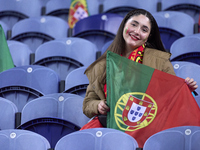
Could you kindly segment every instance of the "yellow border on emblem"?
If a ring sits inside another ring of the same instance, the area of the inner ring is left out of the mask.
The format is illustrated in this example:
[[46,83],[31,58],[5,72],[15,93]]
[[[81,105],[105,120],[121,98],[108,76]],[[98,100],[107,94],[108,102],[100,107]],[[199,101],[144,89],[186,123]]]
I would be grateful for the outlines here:
[[[115,107],[114,114],[115,121],[120,130],[129,131],[134,131],[145,127],[149,125],[154,119],[157,113],[157,105],[154,99],[150,96],[145,93],[139,92],[130,92],[132,93],[127,93],[121,96],[119,100],[117,102]],[[123,121],[122,118],[122,113],[120,114],[116,112],[121,111],[123,111],[125,106],[126,106],[128,99],[130,95],[134,95],[133,96],[137,95],[142,96],[141,100],[144,100],[145,96],[146,97],[152,101],[154,105],[151,111],[148,116],[143,122],[138,125],[134,127],[127,126]]]

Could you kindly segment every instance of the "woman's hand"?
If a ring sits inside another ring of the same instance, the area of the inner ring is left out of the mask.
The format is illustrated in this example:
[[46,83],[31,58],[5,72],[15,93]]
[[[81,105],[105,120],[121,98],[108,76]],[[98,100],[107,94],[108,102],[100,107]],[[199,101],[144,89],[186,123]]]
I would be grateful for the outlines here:
[[185,81],[187,84],[191,92],[192,92],[198,88],[197,82],[193,80],[195,79],[187,77],[185,80]]
[[106,115],[107,113],[110,109],[105,103],[103,100],[98,104],[98,112],[103,115]]

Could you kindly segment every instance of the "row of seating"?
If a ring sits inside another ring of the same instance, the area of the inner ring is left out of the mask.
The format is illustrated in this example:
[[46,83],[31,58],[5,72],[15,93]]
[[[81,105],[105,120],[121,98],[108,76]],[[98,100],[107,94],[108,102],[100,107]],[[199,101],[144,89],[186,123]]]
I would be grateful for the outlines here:
[[[92,128],[94,129],[89,129],[78,131],[73,132],[66,135],[59,139],[56,143],[55,147],[52,148],[49,143],[48,140],[39,134],[29,131],[19,129],[15,129],[1,130],[0,133],[0,145],[2,149],[11,150],[28,150],[26,149],[33,150],[37,149],[44,150],[78,150],[82,149],[93,150],[120,150],[124,149],[129,150],[138,150],[143,148],[138,148],[138,143],[134,138],[127,134],[121,131],[115,129],[103,128]],[[161,150],[159,149],[166,150],[198,150],[200,146],[199,142],[200,136],[200,126],[180,126],[161,131],[149,137],[146,141],[144,145],[143,150]]]
[[[44,43],[55,39],[71,37],[77,37],[89,40],[96,45],[99,52],[107,41],[113,40],[117,32],[119,26],[123,18],[122,16],[115,14],[106,13],[108,14],[103,14],[93,15],[78,21],[73,29],[70,29],[68,25],[64,20],[57,17],[52,16],[32,17],[23,20],[18,22],[10,29],[6,27],[5,23],[2,23],[2,26],[7,36],[6,36],[8,40],[13,40],[22,42],[28,45],[33,53],[34,53],[39,46]],[[168,11],[161,12],[153,13],[153,14],[158,24],[160,30],[161,38],[166,49],[169,51],[171,46],[174,41],[182,37],[192,35],[198,32],[198,24],[195,24],[194,19],[188,15],[184,13],[180,12]]]
[[13,129],[22,129],[32,131],[41,135],[47,139],[52,147],[54,147],[57,141],[63,136],[73,132],[77,131],[90,120],[83,114],[82,109],[83,97],[75,94],[65,93],[54,93],[52,94],[48,94],[32,100],[27,102],[22,108],[21,110],[11,101],[7,99],[0,97],[0,120],[1,118],[0,126],[0,130]]

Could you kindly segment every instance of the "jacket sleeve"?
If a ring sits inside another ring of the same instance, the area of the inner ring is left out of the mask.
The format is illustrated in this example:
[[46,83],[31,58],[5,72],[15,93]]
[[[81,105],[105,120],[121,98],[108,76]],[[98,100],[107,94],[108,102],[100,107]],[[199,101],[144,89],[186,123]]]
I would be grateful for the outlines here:
[[174,69],[170,61],[171,60],[166,60],[164,64],[163,70],[161,71],[163,71],[170,74],[175,75],[176,75],[174,71]]
[[102,74],[105,67],[104,65],[99,64],[95,66],[90,70],[88,72],[87,70],[86,74],[89,80],[89,84],[87,88],[85,97],[83,103],[83,112],[87,117],[91,118],[96,115],[98,114],[98,105],[100,102],[101,101],[106,101],[104,92],[103,87],[104,89],[104,85],[101,81]]

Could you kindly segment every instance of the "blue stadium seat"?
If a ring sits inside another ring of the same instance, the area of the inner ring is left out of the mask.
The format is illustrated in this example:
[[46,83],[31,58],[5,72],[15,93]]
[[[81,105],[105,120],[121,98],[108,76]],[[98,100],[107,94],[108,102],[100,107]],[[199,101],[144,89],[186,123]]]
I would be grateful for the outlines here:
[[[187,77],[193,78],[197,83],[198,85],[200,82],[200,77],[199,79],[200,69],[200,65],[193,63],[191,63],[180,65],[180,62],[179,65],[175,64],[173,65],[177,68],[175,72],[176,72],[176,76],[180,77],[184,79]],[[195,91],[197,94],[198,95],[200,95],[200,88],[197,88]]]
[[12,28],[14,24],[21,20],[26,19],[24,18],[35,17],[41,16],[42,5],[41,4],[42,1],[40,0],[0,0],[0,20],[4,22],[11,28]]
[[18,22],[13,26],[12,31],[12,35],[11,40],[14,40],[22,42],[28,45],[33,52],[37,49],[37,47],[46,42],[57,38],[62,38],[67,37],[68,29],[69,28],[67,23],[62,19],[57,17],[51,16],[43,16],[39,17],[33,17],[22,20]]
[[157,11],[157,6],[158,0],[136,0],[132,1],[128,0],[119,0],[116,2],[115,2],[112,0],[106,0],[104,1],[103,2],[103,12],[106,13],[114,13],[118,14],[122,16],[124,16],[130,11],[134,9],[138,9],[139,8],[144,9],[152,13],[158,12]]
[[84,39],[71,37],[72,38],[67,38],[59,39],[47,42],[43,44],[38,47],[35,53],[35,62],[34,64],[38,65],[42,65],[47,67],[50,68],[56,72],[57,72],[60,77],[61,80],[65,80],[65,79],[68,74],[68,73],[77,68],[84,66],[88,66],[93,62],[96,60],[97,47],[92,43],[91,42]]
[[30,49],[28,45],[18,41],[11,40],[7,40],[7,43],[12,57],[14,65],[17,67],[22,66],[30,65],[30,56],[32,52]]
[[80,149],[84,150],[88,149],[86,150],[136,150],[136,149],[138,146],[137,142],[134,138],[127,134],[121,131],[115,129],[105,128],[95,128],[91,129],[87,129],[75,132],[67,135],[61,138],[57,143],[55,147],[55,150],[80,150]]
[[70,5],[71,1],[67,0],[49,0],[46,5],[46,15],[51,16],[55,16],[61,18],[67,22],[68,22],[68,18]]
[[16,127],[15,124],[15,115],[18,111],[18,110],[15,104],[12,102],[4,98],[0,97],[0,121],[1,119],[0,124],[0,130],[10,129],[14,129]]
[[12,30],[11,29],[5,22],[1,21],[0,20],[0,24],[2,27],[3,28],[6,39],[8,39],[9,35],[8,36],[8,31]]
[[172,61],[187,61],[195,63],[200,65],[200,36],[197,36],[195,33],[194,35],[182,37],[183,38],[178,39],[171,45],[170,52],[172,53],[171,60]]
[[112,39],[111,41],[109,41],[103,45],[101,52],[101,55],[105,52],[113,41]]
[[200,139],[200,127],[198,126],[181,126],[173,128],[172,128],[161,131],[155,134],[148,138],[144,145],[143,150],[198,150],[200,146],[200,142],[198,142]]
[[99,51],[101,51],[102,48],[105,43],[111,40],[113,40],[123,19],[122,15],[121,17],[120,15],[107,13],[108,14],[101,14],[93,15],[83,19],[79,20],[76,24],[73,29],[73,37],[78,37],[86,39],[90,41],[96,45]]
[[52,94],[46,95],[31,101],[27,103],[24,107],[22,111],[21,124],[18,128],[32,131],[42,135],[49,141],[52,148],[53,148],[59,139],[65,135],[78,130],[89,121],[89,118],[84,115],[82,111],[82,109],[83,97],[78,96],[78,95],[66,93],[56,93]]
[[0,97],[2,97],[14,102],[20,113],[23,107],[27,102],[44,95],[53,93],[57,93],[59,90],[59,82],[60,80],[57,74],[52,70],[46,67],[35,65],[30,65],[26,66],[22,66],[13,68],[0,73]]
[[193,34],[194,32],[194,19],[190,16],[182,12],[172,11],[163,11],[161,12],[153,13],[153,15],[158,24],[162,41],[166,49],[169,51],[171,46],[174,41],[184,36],[188,36]]
[[183,12],[191,16],[195,21],[197,24],[199,21],[199,15],[200,5],[200,1],[198,0],[175,0],[171,1],[167,0],[161,0],[161,4],[162,6],[161,10],[164,11],[168,10],[175,11]]
[[64,93],[70,93],[79,95],[83,97],[85,97],[86,90],[89,83],[89,81],[87,77],[84,73],[87,67],[81,67],[79,68],[78,68],[70,72],[67,76],[65,80],[65,89]]
[[51,148],[49,143],[45,138],[40,135],[33,132],[23,130],[15,129],[10,129],[6,130],[1,130],[0,133],[0,148],[3,150],[46,150],[50,148]]

